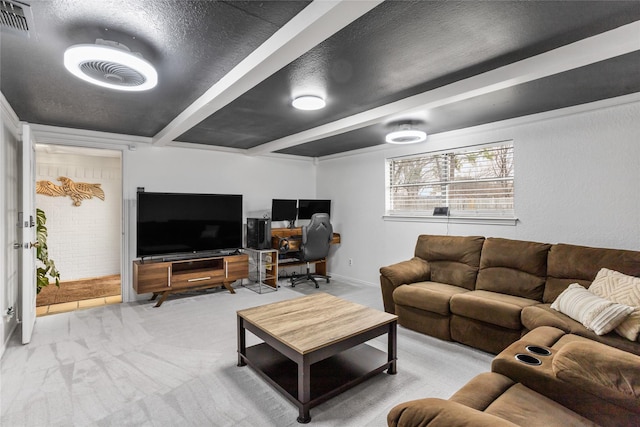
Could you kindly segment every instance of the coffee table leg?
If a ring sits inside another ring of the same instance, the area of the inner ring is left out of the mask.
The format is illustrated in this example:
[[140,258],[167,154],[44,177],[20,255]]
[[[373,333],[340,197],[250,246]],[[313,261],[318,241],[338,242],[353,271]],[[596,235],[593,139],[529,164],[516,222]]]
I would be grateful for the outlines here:
[[397,350],[397,320],[389,324],[388,339],[388,357],[389,367],[387,373],[394,376],[397,372],[396,368]]
[[307,423],[311,421],[309,404],[310,398],[310,365],[306,358],[303,355],[302,361],[298,362],[298,399],[302,405],[299,409],[299,415],[297,419],[298,423]]
[[246,356],[246,338],[244,324],[244,320],[241,316],[237,316],[237,332],[238,358],[238,362],[237,366],[241,367],[247,365],[242,356]]

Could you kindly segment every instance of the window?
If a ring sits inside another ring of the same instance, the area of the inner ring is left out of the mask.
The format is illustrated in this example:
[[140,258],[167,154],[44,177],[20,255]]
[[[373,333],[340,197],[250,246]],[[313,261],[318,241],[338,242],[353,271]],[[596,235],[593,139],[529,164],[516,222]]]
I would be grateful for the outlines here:
[[450,217],[514,218],[514,186],[513,143],[509,141],[498,144],[448,152],[426,153],[409,157],[395,158],[387,161],[386,216],[410,216],[417,217],[432,216],[435,207],[448,207]]

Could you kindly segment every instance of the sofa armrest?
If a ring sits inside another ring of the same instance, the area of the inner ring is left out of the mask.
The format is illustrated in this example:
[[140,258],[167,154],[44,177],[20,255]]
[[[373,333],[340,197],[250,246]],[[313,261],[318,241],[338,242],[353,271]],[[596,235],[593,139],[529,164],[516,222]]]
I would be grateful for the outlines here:
[[385,311],[390,313],[395,314],[395,306],[392,295],[394,290],[399,286],[416,282],[425,281],[430,279],[430,267],[428,262],[418,257],[417,257],[388,266],[380,268],[380,280],[384,307]]
[[396,287],[405,284],[429,280],[430,278],[430,267],[428,262],[418,257],[413,257],[412,259],[388,266],[380,268],[380,274],[389,279],[392,284]]
[[516,425],[501,418],[468,407],[456,402],[434,398],[428,398],[403,403],[398,405],[391,410],[387,416],[387,422],[389,427],[413,427],[417,426],[442,427],[460,426],[477,427],[512,427]]
[[563,346],[553,358],[553,370],[555,375],[562,380],[614,404],[625,407],[640,414],[640,356],[635,355],[597,342],[588,343],[578,342],[572,342]]

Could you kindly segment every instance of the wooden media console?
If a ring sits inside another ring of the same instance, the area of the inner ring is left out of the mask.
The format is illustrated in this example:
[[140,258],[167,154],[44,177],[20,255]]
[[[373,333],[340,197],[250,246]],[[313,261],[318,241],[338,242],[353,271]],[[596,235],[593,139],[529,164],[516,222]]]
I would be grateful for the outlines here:
[[133,287],[137,294],[153,293],[151,300],[155,300],[159,296],[161,296],[156,305],[157,308],[165,301],[169,294],[190,290],[203,289],[223,286],[232,293],[236,293],[230,284],[238,280],[247,278],[249,273],[248,258],[245,254],[204,258],[188,259],[172,261],[154,260],[136,260],[133,264]]

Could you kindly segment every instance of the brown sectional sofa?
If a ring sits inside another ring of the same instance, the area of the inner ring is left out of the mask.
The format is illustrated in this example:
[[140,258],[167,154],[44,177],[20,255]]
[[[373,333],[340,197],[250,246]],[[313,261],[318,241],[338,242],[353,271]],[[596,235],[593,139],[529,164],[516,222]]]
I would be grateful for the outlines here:
[[476,236],[448,236],[420,235],[417,241],[413,259],[380,268],[381,289],[385,311],[399,315],[399,325],[446,340],[454,340],[496,354],[531,330],[540,326],[553,326],[565,332],[589,338],[640,355],[640,342],[627,340],[613,332],[600,337],[572,319],[550,308],[551,303],[572,282],[588,287],[602,267],[640,278],[640,252],[634,251],[596,248],[564,244],[551,244]]
[[[540,327],[528,333],[500,353],[492,362],[492,372],[481,374],[472,379],[448,400],[432,398],[416,400],[399,404],[390,411],[387,418],[389,427],[431,426],[597,426],[637,426],[640,415],[640,356],[635,355],[573,334],[566,334],[560,329],[549,327]],[[526,349],[528,345],[535,345],[549,351],[549,355],[537,357],[539,364],[529,365],[516,360],[516,354],[532,355]]]

